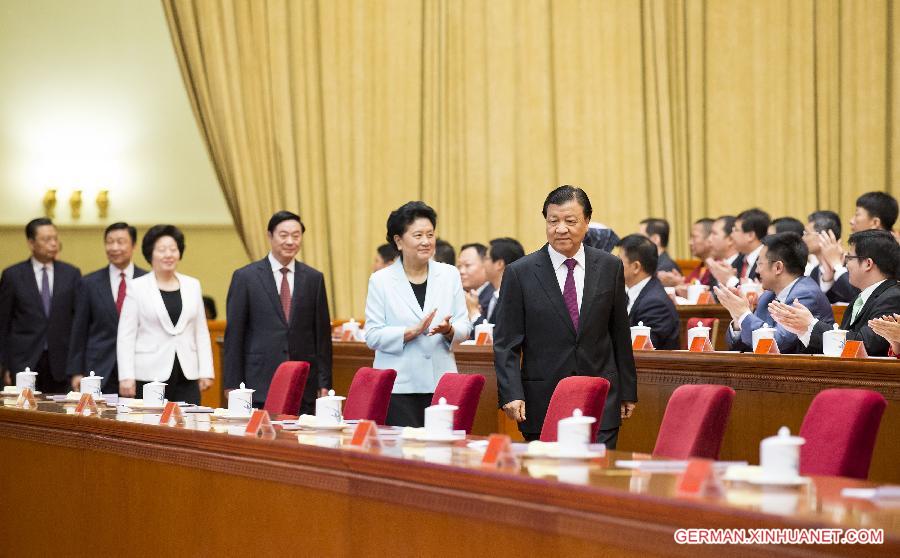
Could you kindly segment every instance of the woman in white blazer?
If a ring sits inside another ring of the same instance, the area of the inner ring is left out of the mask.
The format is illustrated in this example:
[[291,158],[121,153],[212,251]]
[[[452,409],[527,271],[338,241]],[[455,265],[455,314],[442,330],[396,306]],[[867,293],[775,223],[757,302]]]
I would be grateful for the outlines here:
[[167,382],[165,399],[200,404],[200,390],[208,389],[214,376],[211,345],[200,284],[197,279],[175,272],[184,250],[184,237],[180,230],[171,225],[156,225],[147,231],[142,242],[142,252],[152,268],[151,272],[132,281],[128,288],[119,321],[117,343],[117,354],[120,394],[129,398],[141,393],[143,384],[153,381]]
[[458,370],[451,349],[469,336],[470,327],[459,272],[455,267],[434,261],[436,213],[421,201],[409,202],[391,213],[387,222],[387,240],[398,248],[400,255],[391,265],[372,274],[369,281],[366,306],[366,344],[376,351],[373,367],[383,369],[395,369],[397,373],[386,421],[389,425],[421,427],[424,423],[424,408],[429,406],[437,382],[442,374]]

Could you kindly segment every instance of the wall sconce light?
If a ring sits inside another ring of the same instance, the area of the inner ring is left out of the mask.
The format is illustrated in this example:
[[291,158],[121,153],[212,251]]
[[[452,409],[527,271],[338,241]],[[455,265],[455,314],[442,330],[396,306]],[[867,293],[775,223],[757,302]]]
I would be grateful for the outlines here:
[[106,219],[108,215],[109,201],[109,194],[108,190],[100,190],[96,197],[96,204],[98,208],[98,215],[100,219]]
[[57,200],[56,193],[56,189],[48,189],[45,193],[43,198],[43,202],[44,212],[46,217],[51,219],[55,218],[55,211]]
[[72,219],[76,220],[80,218],[81,209],[82,205],[82,190],[74,190],[71,195],[69,201],[70,206]]

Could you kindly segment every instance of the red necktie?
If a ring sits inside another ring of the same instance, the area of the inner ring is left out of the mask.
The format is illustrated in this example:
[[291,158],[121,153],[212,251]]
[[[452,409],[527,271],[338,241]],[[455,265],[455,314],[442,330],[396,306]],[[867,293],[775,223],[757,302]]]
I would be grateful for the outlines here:
[[280,299],[286,322],[290,323],[291,295],[290,288],[287,277],[289,270],[286,266],[281,269],[282,277],[280,292]]
[[117,315],[120,315],[124,302],[126,294],[126,278],[124,272],[120,272],[120,282],[115,303],[116,305]]
[[744,278],[748,276],[748,271],[749,267],[747,259],[745,258],[742,265],[741,274],[741,278]]

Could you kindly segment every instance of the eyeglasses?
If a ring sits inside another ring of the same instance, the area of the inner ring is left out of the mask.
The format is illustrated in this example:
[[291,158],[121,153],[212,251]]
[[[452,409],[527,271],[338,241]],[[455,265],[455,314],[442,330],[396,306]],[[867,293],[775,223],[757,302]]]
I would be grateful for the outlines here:
[[852,255],[848,254],[845,254],[844,257],[843,262],[844,266],[846,266],[849,260],[852,259],[863,260],[868,259],[867,257],[857,256]]

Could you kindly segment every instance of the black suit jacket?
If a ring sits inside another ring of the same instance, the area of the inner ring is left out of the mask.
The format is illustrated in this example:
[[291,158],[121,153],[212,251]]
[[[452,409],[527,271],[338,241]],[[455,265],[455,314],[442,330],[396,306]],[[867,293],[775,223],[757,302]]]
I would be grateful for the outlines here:
[[527,420],[518,425],[522,432],[536,435],[540,433],[552,393],[561,379],[574,375],[602,376],[611,384],[600,429],[616,428],[620,423],[620,405],[622,401],[637,401],[636,375],[627,317],[622,261],[604,251],[585,246],[585,281],[577,333],[569,315],[546,246],[506,267],[501,289],[499,313],[495,330],[494,351],[500,406],[514,400],[525,400]]
[[489,282],[479,294],[480,315],[472,324],[472,328],[468,339],[474,339],[475,326],[479,325],[489,319],[488,312],[490,301],[493,296],[495,289]]
[[226,310],[227,320],[224,347],[224,389],[238,388],[241,381],[254,390],[253,403],[264,403],[275,371],[281,363],[289,360],[310,362],[310,372],[303,400],[303,410],[312,412],[317,389],[332,387],[332,347],[330,319],[324,277],[320,272],[298,261],[295,266],[290,324],[286,322],[269,260],[265,257],[234,272],[227,296]]
[[680,328],[679,317],[674,304],[668,296],[661,282],[653,275],[633,303],[629,317],[630,326],[636,326],[640,322],[651,328],[651,341],[656,349],[669,350],[675,350],[680,348]]
[[681,275],[681,269],[673,259],[669,256],[667,252],[663,252],[659,254],[658,260],[657,271],[676,271]]
[[[117,314],[108,265],[81,278],[77,294],[75,310],[70,339],[68,361],[66,369],[69,376],[88,375],[91,370],[103,377],[103,386],[106,386],[116,368],[116,353],[117,333],[119,317]],[[133,278],[145,275],[147,271],[135,266]]]
[[50,370],[38,370],[39,373],[50,373],[55,380],[62,381],[66,378],[66,367],[76,292],[81,275],[79,269],[69,264],[59,261],[54,262],[53,283],[50,316],[45,315],[38,285],[30,259],[5,269],[0,280],[0,361],[5,369],[13,373],[21,371],[28,367],[34,370],[46,344]]
[[[894,279],[887,279],[873,291],[855,320],[851,322],[853,302],[845,312],[841,324],[841,329],[848,330],[847,340],[862,340],[868,354],[872,356],[887,356],[890,345],[886,339],[876,334],[868,325],[868,320],[896,313],[900,314],[900,287]],[[832,328],[831,324],[820,321],[814,326],[807,351],[814,354],[821,354],[823,349],[822,334]]]

